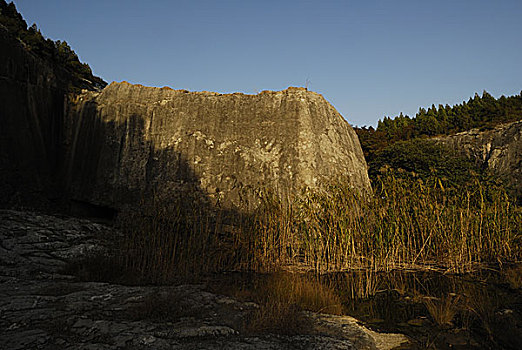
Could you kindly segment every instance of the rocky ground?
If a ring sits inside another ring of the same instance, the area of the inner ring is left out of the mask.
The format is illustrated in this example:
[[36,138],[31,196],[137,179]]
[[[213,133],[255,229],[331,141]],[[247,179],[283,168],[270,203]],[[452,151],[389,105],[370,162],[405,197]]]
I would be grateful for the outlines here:
[[65,217],[47,216],[34,213],[1,210],[0,218],[0,349],[250,349],[391,349],[407,342],[406,337],[398,334],[381,334],[368,330],[351,317],[307,313],[316,330],[310,334],[286,336],[272,334],[252,335],[242,331],[243,320],[258,306],[254,303],[242,302],[206,291],[204,285],[152,286],[128,286],[95,282],[81,282],[63,272],[68,262],[92,251],[103,249],[102,238],[111,232],[111,228],[91,221]]

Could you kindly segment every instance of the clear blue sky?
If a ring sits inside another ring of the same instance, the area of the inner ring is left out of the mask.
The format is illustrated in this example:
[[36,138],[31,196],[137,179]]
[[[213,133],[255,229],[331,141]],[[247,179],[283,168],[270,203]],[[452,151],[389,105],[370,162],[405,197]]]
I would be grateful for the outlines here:
[[303,86],[310,80],[309,88],[324,95],[351,124],[358,125],[375,125],[379,118],[405,113],[413,116],[419,108],[441,103],[456,104],[485,89],[494,96],[519,94],[522,89],[522,0],[436,0],[343,1],[269,0],[154,1],[116,0],[15,0],[15,4],[30,26],[35,21],[44,35],[55,40],[66,40],[84,62],[88,63],[95,73],[109,82],[125,80],[152,86],[170,86],[176,89],[255,93],[264,90],[280,90],[290,86]]

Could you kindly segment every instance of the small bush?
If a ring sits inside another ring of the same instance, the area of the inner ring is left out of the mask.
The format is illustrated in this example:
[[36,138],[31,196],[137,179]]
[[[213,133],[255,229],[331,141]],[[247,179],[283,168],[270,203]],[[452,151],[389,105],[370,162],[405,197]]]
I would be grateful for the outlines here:
[[343,311],[341,301],[339,297],[333,289],[321,282],[318,278],[299,274],[281,272],[271,275],[266,284],[259,289],[259,299],[276,300],[288,305],[296,305],[305,310],[316,312],[340,315]]
[[268,333],[288,335],[306,334],[312,332],[312,321],[304,314],[299,306],[295,304],[289,304],[280,300],[269,300],[260,305],[259,309],[255,310],[246,321],[243,326],[243,330],[248,333],[255,334],[263,334]]
[[457,296],[450,295],[446,295],[441,298],[427,297],[423,298],[423,302],[427,309],[430,315],[437,325],[442,326],[448,326],[452,325],[452,321],[459,311],[459,305],[460,301]]
[[320,281],[318,277],[285,272],[277,272],[258,282],[248,295],[261,306],[250,315],[244,326],[246,332],[253,333],[302,334],[313,332],[312,322],[302,310],[306,310],[315,312],[335,314],[343,314],[343,308],[339,297],[332,288]]

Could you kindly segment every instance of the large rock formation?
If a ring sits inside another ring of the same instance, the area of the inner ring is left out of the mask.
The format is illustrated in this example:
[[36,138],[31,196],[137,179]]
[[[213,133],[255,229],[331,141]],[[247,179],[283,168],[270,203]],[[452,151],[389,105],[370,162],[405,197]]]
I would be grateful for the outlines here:
[[126,203],[135,203],[142,196],[149,196],[152,192],[161,197],[182,193],[188,188],[197,189],[204,196],[227,207],[242,208],[255,204],[255,191],[269,187],[285,197],[304,187],[311,187],[344,175],[357,190],[366,191],[370,188],[365,161],[355,132],[336,110],[320,95],[301,88],[290,88],[279,92],[264,91],[257,95],[225,94],[145,87],[124,82],[112,84],[100,92],[84,92],[70,104],[66,127],[68,156],[64,177],[70,181],[71,194],[75,199],[117,208]]
[[[365,161],[356,135],[350,126],[322,96],[299,87],[277,92],[264,92],[254,95],[177,91],[167,88],[151,88],[125,83],[114,83],[99,92],[96,86],[87,81],[79,83],[73,75],[55,62],[35,55],[20,41],[0,25],[0,194],[0,206],[34,205],[37,200],[57,198],[118,209],[152,196],[166,198],[185,194],[187,190],[229,208],[245,208],[256,203],[256,193],[267,187],[286,197],[307,186],[315,186],[340,176],[346,177],[354,188],[365,192],[370,188]],[[80,95],[70,95],[70,86],[89,86],[92,91],[84,90]]]
[[475,160],[479,166],[486,168],[503,179],[508,186],[518,198],[522,198],[522,121],[499,125],[493,129],[483,131],[475,129],[449,136],[438,138],[436,140],[448,145],[452,148]]

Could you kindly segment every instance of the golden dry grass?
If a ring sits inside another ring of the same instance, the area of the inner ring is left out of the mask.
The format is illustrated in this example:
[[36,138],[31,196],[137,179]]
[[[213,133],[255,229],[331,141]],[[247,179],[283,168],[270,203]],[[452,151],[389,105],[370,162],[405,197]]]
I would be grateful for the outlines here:
[[285,272],[278,272],[272,274],[266,279],[257,285],[249,296],[259,304],[259,308],[254,312],[245,324],[245,331],[256,333],[303,334],[312,332],[312,324],[303,310],[341,315],[343,311],[341,300],[331,287],[320,281],[317,277]]
[[432,297],[424,297],[423,302],[427,309],[430,315],[436,324],[440,326],[448,326],[452,325],[452,321],[459,311],[459,307],[460,301],[459,297],[454,295],[449,294],[444,296],[440,298]]
[[297,200],[286,204],[270,196],[266,199],[263,214],[259,219],[255,238],[256,254],[258,264],[300,265],[321,272],[360,268],[376,271],[388,271],[404,268],[436,267],[453,272],[469,272],[482,263],[505,261],[515,261],[522,257],[521,241],[522,237],[521,227],[522,215],[504,192],[490,193],[478,183],[464,192],[449,191],[441,187],[430,187],[423,183],[388,176],[381,179],[373,197],[369,198],[359,195],[346,184],[333,184],[325,190],[308,191]]
[[293,304],[288,304],[278,300],[270,300],[259,305],[259,309],[255,310],[247,319],[243,325],[243,329],[246,333],[257,334],[271,333],[289,335],[304,334],[311,333],[313,328],[311,320],[307,317],[297,305]]
[[431,187],[421,182],[414,182],[389,176],[382,178],[372,197],[359,195],[345,182],[336,183],[322,190],[307,190],[295,199],[282,199],[267,191],[259,193],[263,204],[252,214],[231,213],[199,203],[197,198],[184,198],[172,201],[164,201],[154,198],[142,205],[140,213],[121,213],[120,218],[123,235],[115,241],[109,268],[143,283],[165,283],[183,277],[197,276],[222,271],[243,271],[268,272],[291,266],[320,273],[358,269],[366,271],[368,276],[355,282],[360,284],[354,292],[360,296],[370,295],[378,289],[378,282],[374,277],[375,272],[409,268],[436,268],[453,272],[468,272],[485,263],[510,262],[522,259],[522,213],[503,192],[490,194],[478,183],[463,192],[449,191],[441,187]]

